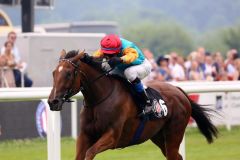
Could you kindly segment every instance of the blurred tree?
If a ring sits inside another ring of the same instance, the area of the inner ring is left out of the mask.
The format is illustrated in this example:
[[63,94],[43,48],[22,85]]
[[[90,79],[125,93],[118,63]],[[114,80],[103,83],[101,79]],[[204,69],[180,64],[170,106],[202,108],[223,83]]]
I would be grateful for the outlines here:
[[149,22],[145,21],[130,27],[125,27],[125,31],[124,29],[123,32],[124,37],[136,43],[137,44],[142,48],[149,48],[154,54],[156,56],[160,54],[167,54],[170,52],[174,51],[179,53],[183,55],[185,55],[192,51],[194,44],[192,39],[189,33],[183,28],[175,23],[170,22],[160,23],[155,23],[148,21]]
[[218,30],[206,33],[204,35],[199,43],[200,44],[206,47],[206,49],[212,52],[220,51],[221,52],[222,52],[224,56],[228,50],[233,48],[238,50],[239,52],[240,50],[240,25],[233,25],[233,26],[226,28],[218,29]]
[[225,56],[225,53],[229,50],[229,46],[224,42],[224,36],[223,32],[224,34],[224,29],[220,29],[218,30],[205,33],[202,37],[201,35],[199,42],[198,40],[198,45],[200,46],[204,46],[206,50],[213,53],[216,52],[221,52],[223,56],[224,54]]
[[228,47],[229,49],[233,49],[233,48],[238,50],[239,52],[240,50],[240,25],[236,25],[236,26],[231,27],[225,30],[224,31],[223,35],[223,39],[225,43]]

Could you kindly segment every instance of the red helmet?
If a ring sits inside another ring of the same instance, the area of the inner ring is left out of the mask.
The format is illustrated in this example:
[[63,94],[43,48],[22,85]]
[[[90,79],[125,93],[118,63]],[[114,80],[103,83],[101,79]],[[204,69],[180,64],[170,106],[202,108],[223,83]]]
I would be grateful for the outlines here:
[[120,39],[117,35],[111,34],[110,35],[106,35],[101,41],[101,51],[105,54],[116,54],[120,52],[122,44]]

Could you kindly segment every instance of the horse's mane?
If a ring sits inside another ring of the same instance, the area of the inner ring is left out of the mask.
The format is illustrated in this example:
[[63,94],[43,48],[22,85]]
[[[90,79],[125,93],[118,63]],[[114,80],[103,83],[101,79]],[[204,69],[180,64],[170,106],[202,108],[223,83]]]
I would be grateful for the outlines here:
[[[106,71],[102,69],[102,66],[103,58],[91,58],[93,59],[89,61],[81,60],[83,63],[87,64],[97,70],[101,73],[107,72]],[[84,53],[87,54],[89,53]]]
[[66,54],[64,58],[67,59],[74,57],[79,54],[77,53],[80,51],[76,50],[72,50],[70,51]]
[[[109,74],[105,72],[107,72],[106,70],[102,69],[101,65],[104,58],[100,57],[98,58],[93,58],[91,61],[87,62],[83,61],[83,63],[85,63],[97,70],[101,72],[99,73],[104,73],[102,74],[106,73],[105,75],[105,76],[115,78],[113,79],[117,79],[123,83],[127,86],[129,86],[129,88],[131,87],[130,82],[125,78],[116,74]],[[71,51],[67,53],[72,54],[74,55],[72,56],[76,56],[73,54],[75,54],[74,51]],[[72,52],[74,53],[70,53],[71,52]]]

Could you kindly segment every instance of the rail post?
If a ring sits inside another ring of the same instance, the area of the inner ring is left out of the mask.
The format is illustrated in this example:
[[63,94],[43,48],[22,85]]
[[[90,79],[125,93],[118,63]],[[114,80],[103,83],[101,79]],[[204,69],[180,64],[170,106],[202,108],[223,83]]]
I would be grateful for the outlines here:
[[61,134],[60,117],[60,111],[50,111],[50,108],[47,102],[47,99],[43,99],[44,104],[45,103],[47,114],[47,146],[48,156],[48,160],[61,160]]
[[72,138],[76,139],[77,137],[77,99],[74,99],[72,103],[71,104],[71,132]]

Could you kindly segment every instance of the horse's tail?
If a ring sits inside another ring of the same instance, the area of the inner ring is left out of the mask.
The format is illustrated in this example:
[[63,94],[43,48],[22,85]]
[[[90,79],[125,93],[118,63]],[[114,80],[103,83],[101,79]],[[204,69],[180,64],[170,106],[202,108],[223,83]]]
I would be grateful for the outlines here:
[[216,137],[217,139],[218,131],[218,130],[211,121],[209,117],[209,112],[214,112],[213,110],[206,108],[201,107],[201,106],[189,98],[186,92],[185,92],[179,87],[177,87],[188,99],[190,101],[192,109],[192,113],[191,115],[196,122],[198,127],[200,131],[206,138],[209,144],[213,142],[213,138]]

